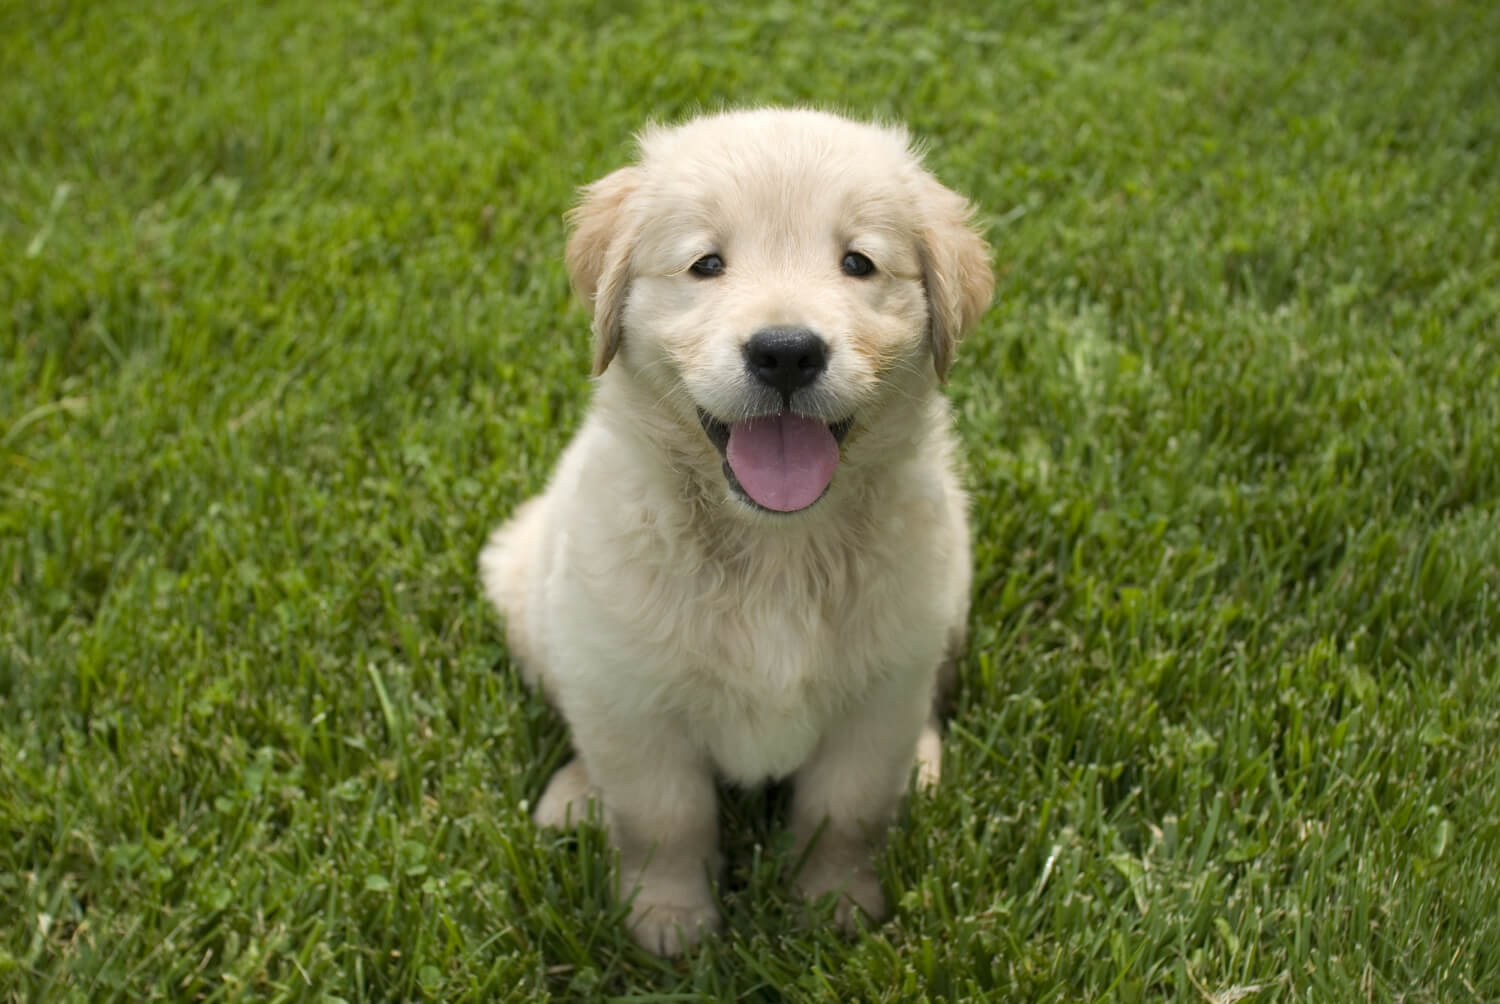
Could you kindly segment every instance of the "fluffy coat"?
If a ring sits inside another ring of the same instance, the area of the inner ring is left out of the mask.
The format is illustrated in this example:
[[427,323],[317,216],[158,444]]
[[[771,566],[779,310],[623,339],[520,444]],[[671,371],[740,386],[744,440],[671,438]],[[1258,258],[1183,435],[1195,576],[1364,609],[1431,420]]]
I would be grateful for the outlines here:
[[[950,412],[939,388],[956,347],[991,299],[988,251],[970,225],[968,204],[925,172],[903,131],[810,111],[757,110],[722,114],[643,134],[639,161],[586,188],[566,253],[570,278],[593,310],[596,384],[591,408],[542,495],[525,503],[488,541],[480,560],[484,590],[504,617],[511,654],[567,721],[577,756],[553,778],[534,812],[539,825],[568,825],[596,798],[616,848],[634,936],[653,952],[676,955],[719,924],[709,881],[718,864],[715,776],[748,785],[786,777],[795,783],[789,824],[806,859],[795,882],[807,897],[838,893],[837,919],[851,926],[856,908],[877,919],[885,910],[873,857],[917,763],[922,780],[936,781],[938,746],[930,712],[938,670],[963,636],[971,580],[965,497],[956,474]],[[843,431],[836,469],[820,500],[799,512],[768,512],[737,490],[710,432],[784,407]],[[746,340],[770,325],[810,331],[827,347],[826,367],[811,385],[779,399],[746,370]],[[848,254],[864,255],[875,271],[850,275]]]

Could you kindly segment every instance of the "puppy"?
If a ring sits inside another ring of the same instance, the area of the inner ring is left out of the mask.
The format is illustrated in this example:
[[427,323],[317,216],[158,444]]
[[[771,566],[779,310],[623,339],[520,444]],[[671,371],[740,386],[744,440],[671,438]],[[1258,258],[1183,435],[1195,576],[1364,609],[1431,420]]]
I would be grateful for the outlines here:
[[792,778],[790,826],[804,864],[794,881],[807,898],[837,894],[836,919],[851,929],[857,909],[878,920],[886,910],[873,859],[911,776],[936,781],[939,749],[930,714],[938,670],[963,638],[970,578],[965,496],[958,482],[949,408],[939,389],[958,344],[990,302],[993,281],[986,245],[970,226],[970,205],[924,170],[904,131],[802,109],[721,113],[641,135],[639,161],[585,188],[565,258],[573,286],[593,310],[593,404],[546,488],[493,534],[479,558],[483,587],[504,618],[511,655],[568,722],[576,756],[552,778],[534,813],[537,824],[559,827],[582,819],[594,798],[618,853],[633,935],[650,952],[676,956],[720,924],[709,884],[718,862],[715,776],[743,785]]

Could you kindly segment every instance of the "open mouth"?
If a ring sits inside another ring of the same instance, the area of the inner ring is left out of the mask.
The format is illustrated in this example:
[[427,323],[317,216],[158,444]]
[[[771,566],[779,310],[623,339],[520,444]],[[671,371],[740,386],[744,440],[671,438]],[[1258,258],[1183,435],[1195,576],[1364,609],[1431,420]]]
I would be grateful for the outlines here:
[[771,512],[795,512],[809,507],[826,493],[839,459],[839,446],[854,422],[852,417],[830,424],[816,418],[788,412],[762,416],[730,424],[720,421],[699,408],[698,417],[705,432],[723,459],[723,472],[732,490],[751,504]]

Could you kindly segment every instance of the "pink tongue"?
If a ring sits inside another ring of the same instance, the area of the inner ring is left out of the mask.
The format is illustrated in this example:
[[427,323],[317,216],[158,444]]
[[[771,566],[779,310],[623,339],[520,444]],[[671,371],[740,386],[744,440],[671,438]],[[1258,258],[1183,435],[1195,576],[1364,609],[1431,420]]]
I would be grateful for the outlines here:
[[837,442],[826,424],[815,419],[785,413],[734,423],[731,428],[725,457],[741,487],[757,504],[774,511],[787,512],[803,509],[819,499],[830,482],[839,458]]

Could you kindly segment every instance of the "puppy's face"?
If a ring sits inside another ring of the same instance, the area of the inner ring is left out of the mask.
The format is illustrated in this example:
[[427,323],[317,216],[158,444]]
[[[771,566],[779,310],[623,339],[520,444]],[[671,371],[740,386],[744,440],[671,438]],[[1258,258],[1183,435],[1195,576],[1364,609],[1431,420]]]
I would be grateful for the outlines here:
[[946,370],[953,348],[990,299],[991,279],[985,246],[967,225],[968,206],[919,167],[903,133],[813,112],[755,111],[711,117],[642,137],[642,161],[595,184],[577,213],[568,258],[575,285],[594,303],[597,371],[617,360],[683,425],[695,427],[722,460],[722,476],[736,497],[753,509],[795,513],[820,499],[836,474],[845,436],[880,419],[892,398],[925,398]]

